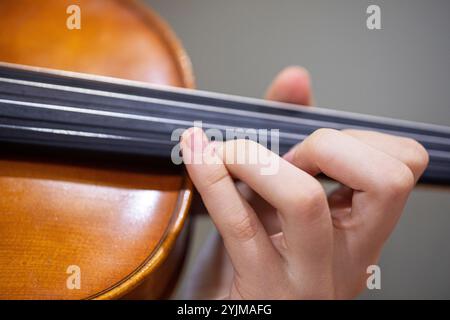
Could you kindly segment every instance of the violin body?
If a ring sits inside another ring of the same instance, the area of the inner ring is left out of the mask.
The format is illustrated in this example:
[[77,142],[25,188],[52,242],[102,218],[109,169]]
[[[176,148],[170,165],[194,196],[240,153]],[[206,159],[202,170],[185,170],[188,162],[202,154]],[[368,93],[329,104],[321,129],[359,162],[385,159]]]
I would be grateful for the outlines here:
[[[424,146],[429,155],[429,163],[418,183],[450,186],[450,127],[318,108],[300,108],[296,105],[194,90],[193,73],[187,56],[169,27],[147,7],[136,0],[18,0],[0,2],[0,159],[0,299],[60,299],[165,298],[170,295],[180,273],[189,238],[188,213],[194,189],[183,169],[179,149],[179,134],[189,127],[202,125],[211,140],[236,139],[251,139],[282,155],[319,128],[372,130],[416,140]],[[75,4],[80,10],[81,28],[70,28],[68,22]]]
[[[144,159],[127,159],[111,156],[86,156],[82,154],[56,153],[17,149],[5,150],[0,157],[0,299],[61,299],[162,298],[168,296],[175,283],[184,258],[189,233],[187,216],[192,194],[192,186],[182,170],[173,168],[170,164]],[[0,2],[0,61],[101,75],[188,88],[193,88],[193,74],[187,56],[168,26],[147,7],[136,1],[128,0],[80,0],[75,3],[81,7],[81,30],[71,30],[66,27],[67,9],[74,2],[66,0],[18,0]]]

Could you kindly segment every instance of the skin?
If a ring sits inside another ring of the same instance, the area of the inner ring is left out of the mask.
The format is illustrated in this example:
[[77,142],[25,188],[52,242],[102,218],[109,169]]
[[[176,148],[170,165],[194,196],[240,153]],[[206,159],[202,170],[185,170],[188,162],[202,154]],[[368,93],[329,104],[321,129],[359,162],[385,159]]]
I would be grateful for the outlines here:
[[[181,147],[187,170],[218,232],[213,234],[198,258],[196,268],[188,278],[185,298],[276,299],[347,299],[356,297],[366,286],[367,267],[377,263],[383,246],[398,221],[411,191],[428,164],[428,154],[420,144],[413,140],[369,131],[319,129],[281,158],[258,144],[243,140],[210,143],[200,128],[189,128],[182,136]],[[308,71],[299,67],[288,67],[277,76],[267,91],[267,99],[306,105],[312,105],[311,81]],[[262,163],[237,162],[237,157],[260,151],[270,163],[277,162],[279,169],[275,175],[261,175]],[[328,195],[316,177],[321,172],[339,183],[339,187]],[[194,157],[204,160],[189,164]]]

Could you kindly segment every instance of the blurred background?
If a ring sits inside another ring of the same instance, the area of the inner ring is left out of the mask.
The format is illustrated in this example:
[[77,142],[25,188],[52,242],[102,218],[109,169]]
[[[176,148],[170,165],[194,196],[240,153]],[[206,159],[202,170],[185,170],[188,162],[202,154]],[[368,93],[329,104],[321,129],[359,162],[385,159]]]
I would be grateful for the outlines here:
[[[183,43],[193,62],[198,88],[202,89],[255,97],[261,97],[273,77],[287,65],[300,65],[306,67],[312,75],[316,105],[344,110],[446,125],[450,125],[450,2],[443,0],[420,1],[415,0],[376,1],[352,0],[329,1],[277,0],[146,0],[172,26]],[[381,290],[366,291],[361,297],[366,299],[391,298],[450,299],[450,191],[419,187],[413,192],[398,226],[386,245],[381,260]],[[200,247],[214,227],[206,216],[196,220],[194,242],[189,255],[188,270],[192,266]],[[381,30],[368,30],[366,26],[366,9],[371,3],[381,7]]]

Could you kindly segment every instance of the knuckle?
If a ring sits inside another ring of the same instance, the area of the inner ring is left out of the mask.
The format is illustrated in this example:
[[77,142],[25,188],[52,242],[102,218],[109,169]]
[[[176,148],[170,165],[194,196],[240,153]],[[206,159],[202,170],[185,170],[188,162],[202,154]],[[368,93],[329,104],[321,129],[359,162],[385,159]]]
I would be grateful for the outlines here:
[[292,207],[296,211],[301,210],[303,217],[307,218],[311,215],[315,216],[318,209],[322,208],[326,201],[326,195],[324,190],[322,186],[318,181],[312,180],[310,185],[304,192],[300,194],[296,194],[291,200],[287,202],[288,206]]
[[228,172],[221,166],[216,166],[218,167],[210,168],[207,173],[206,172],[202,178],[202,180],[201,187],[197,186],[200,190],[198,191],[206,192],[210,191],[213,188],[218,185],[228,177]]
[[339,131],[334,129],[326,128],[322,128],[315,130],[310,136],[311,140],[315,142],[319,142],[319,143],[330,138],[334,137],[335,135],[339,133]]
[[408,164],[414,172],[416,172],[419,174],[423,172],[428,164],[429,160],[429,156],[426,150],[420,143],[413,139],[405,138],[404,141],[406,147],[409,152],[407,152],[408,156]]
[[[256,219],[248,214],[244,214],[243,218],[237,219],[235,221],[230,223],[229,226],[230,233],[234,236],[234,238],[240,241],[248,241],[254,238],[258,231],[258,224]],[[236,212],[233,213],[236,214]]]
[[305,140],[307,148],[316,155],[320,155],[324,156],[324,152],[326,154],[327,147],[328,147],[340,132],[338,130],[326,128],[320,128],[315,131]]
[[392,171],[385,176],[383,185],[380,190],[384,193],[390,198],[394,199],[399,196],[406,194],[410,192],[414,186],[415,182],[413,174],[411,170],[404,164],[399,162]]

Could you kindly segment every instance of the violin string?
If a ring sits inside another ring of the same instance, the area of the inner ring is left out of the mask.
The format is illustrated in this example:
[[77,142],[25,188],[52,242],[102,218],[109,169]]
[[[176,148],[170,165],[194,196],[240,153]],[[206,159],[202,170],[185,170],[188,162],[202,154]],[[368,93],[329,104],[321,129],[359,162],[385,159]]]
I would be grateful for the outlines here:
[[[30,143],[39,145],[56,146],[166,156],[170,154],[172,146],[179,142],[171,140],[171,130],[179,126],[188,127],[193,125],[192,117],[205,112],[204,120],[210,118],[215,114],[222,114],[221,121],[235,123],[252,123],[263,124],[259,128],[272,125],[279,126],[280,146],[283,145],[284,149],[302,141],[310,134],[308,130],[326,127],[337,129],[350,128],[381,131],[386,133],[414,138],[425,145],[430,157],[430,163],[422,177],[424,181],[443,183],[450,181],[450,127],[432,124],[367,115],[329,109],[316,108],[308,109],[288,104],[189,89],[167,87],[117,79],[55,71],[37,71],[31,68],[18,69],[0,63],[0,101],[6,108],[0,108],[0,118],[1,140],[8,142]],[[146,128],[133,122],[125,124],[118,119],[125,119],[158,123],[159,129]],[[206,128],[226,130],[237,128],[213,123],[208,120],[201,124]],[[99,116],[118,120],[105,123],[101,120],[93,120],[91,116]],[[164,114],[175,114],[174,118],[158,117],[158,112]],[[30,112],[39,115],[35,118],[23,112]],[[11,110],[12,106],[26,108],[22,110]],[[32,94],[32,88],[45,89]],[[37,103],[45,101],[49,99],[52,103]],[[75,117],[66,116],[67,111]],[[64,91],[73,94],[63,95]],[[122,101],[131,103],[121,105]],[[51,94],[45,97],[49,89]],[[6,96],[11,99],[1,99]]]
[[32,86],[42,88],[64,91],[75,93],[80,93],[88,95],[93,95],[113,98],[125,100],[152,103],[154,103],[181,108],[205,111],[221,113],[234,115],[267,119],[298,124],[303,124],[321,127],[328,127],[334,124],[325,121],[305,119],[295,118],[279,115],[266,114],[244,110],[239,110],[213,106],[196,104],[185,102],[180,102],[148,97],[119,93],[89,89],[72,87],[38,82],[34,82],[5,78],[0,78],[0,82],[19,84],[26,86]]
[[[170,86],[102,76],[89,74],[85,74],[67,71],[37,68],[28,66],[20,66],[8,63],[0,62],[0,73],[4,75],[6,70],[6,76],[23,77],[30,78],[36,83],[40,83],[37,79],[40,77],[47,80],[51,79],[60,81],[64,80],[77,81],[82,83],[81,87],[85,87],[89,84],[99,84],[103,88],[106,86],[118,86],[129,89],[142,89],[159,93],[180,95],[185,101],[190,98],[205,99],[213,99],[219,101],[235,102],[237,104],[243,104],[253,105],[267,109],[281,109],[299,112],[298,106],[281,102],[271,101],[214,92],[202,91],[202,90]],[[445,134],[450,134],[450,127],[441,125],[391,118],[365,114],[360,114],[346,111],[315,107],[302,109],[301,113],[314,115],[329,116],[345,119],[352,119],[362,121],[379,122],[383,124],[399,125],[424,130],[428,130]]]
[[[19,84],[25,86],[32,86],[36,87],[63,91],[88,95],[94,95],[118,99],[159,104],[181,108],[221,113],[242,116],[259,118],[283,122],[306,125],[310,125],[318,127],[329,127],[336,124],[325,121],[300,118],[279,115],[267,114],[260,112],[256,112],[245,110],[240,110],[201,104],[197,104],[186,102],[173,101],[166,99],[161,99],[135,95],[98,90],[74,87],[39,82],[6,78],[0,77],[0,82]],[[402,124],[408,125],[417,129],[421,127],[425,130],[431,130],[437,133],[443,133],[450,134],[450,128],[443,126],[432,124],[428,124],[403,120],[396,120],[367,115],[362,115],[341,111],[316,108],[312,111],[307,109],[301,110],[302,113],[305,112],[321,113],[325,111],[341,116],[348,114],[355,117],[360,117],[361,121],[368,121],[372,118],[386,122],[391,122],[396,125]],[[274,105],[266,105],[261,99],[261,106],[265,106],[274,107]],[[291,109],[291,111],[298,112],[300,111],[297,106],[295,110]],[[242,100],[252,98],[246,98],[242,97]],[[283,107],[289,107],[288,104]]]
[[[119,113],[103,112],[99,113],[95,110],[85,109],[79,110],[76,108],[61,106],[51,106],[59,110],[69,111],[82,111],[90,113],[120,117],[123,116]],[[85,134],[81,134],[80,131],[61,130],[49,129],[47,132],[51,132],[54,134],[77,135],[79,136],[81,135],[86,136]],[[294,143],[292,145],[296,142],[301,141],[307,136],[303,135],[291,135],[281,132],[280,136],[294,139]],[[144,117],[137,115],[126,115],[127,117],[131,117],[143,120],[160,121],[162,120],[152,117]],[[36,107],[39,104],[25,102],[13,101],[8,101],[3,99],[2,103],[3,102],[7,102],[22,105],[32,105]],[[133,140],[133,138],[127,137],[120,137],[111,135],[103,136],[100,134],[95,137],[111,138]],[[439,152],[439,160],[449,161],[450,156],[446,153]],[[219,125],[211,124],[206,124],[206,127],[215,128],[220,127],[225,130],[225,127]],[[189,126],[193,124],[189,122],[180,122],[178,121],[174,123]],[[432,149],[430,153],[431,160],[436,159],[436,152],[432,152]],[[49,105],[41,105],[40,107],[50,108]],[[91,137],[96,135],[93,133],[86,134]],[[134,138],[135,141],[139,141],[140,139]],[[156,141],[152,140],[153,144]],[[18,129],[17,125],[15,129]],[[37,130],[35,127],[33,130]],[[141,139],[140,141],[145,141]]]
[[60,129],[40,127],[33,127],[16,125],[0,124],[0,128],[18,130],[33,131],[31,132],[49,133],[59,135],[73,136],[94,138],[103,139],[123,140],[132,141],[152,142],[154,140],[135,137],[130,137],[119,135],[115,135],[92,132],[74,130]]
[[[187,128],[193,126],[194,122],[190,121],[178,120],[158,117],[138,115],[127,113],[98,110],[65,106],[38,103],[14,100],[0,99],[0,103],[16,106],[22,106],[67,112],[88,114],[106,117],[112,117],[122,119],[130,119],[143,121],[177,125],[186,127]],[[213,129],[216,128],[221,130],[252,129],[250,128],[240,128],[205,122],[202,126]],[[300,140],[305,138],[305,135],[285,132],[278,132],[281,137]]]
[[[284,116],[280,116],[249,111],[223,108],[215,106],[208,106],[196,104],[171,101],[125,94],[64,86],[4,78],[0,78],[3,82],[16,83],[24,85],[31,85],[72,92],[77,92],[87,94],[95,94],[109,97],[139,101],[157,103],[165,105],[202,110],[221,113],[228,113],[234,115],[245,116],[252,116],[271,120],[295,123],[305,125],[310,125],[318,127],[325,127],[333,125],[324,121],[316,120],[292,118]],[[102,115],[106,115],[121,118],[129,118],[139,120],[143,120],[182,125],[193,125],[189,122],[171,119],[137,115],[130,113],[125,113],[111,112],[99,110],[74,108],[65,106],[58,106],[47,104],[41,104],[40,107],[52,108],[56,110],[63,111],[81,112]],[[439,137],[422,135],[415,135],[413,136],[423,140],[448,144],[448,139]],[[280,132],[280,136],[287,136],[301,142],[307,135],[299,135]],[[449,159],[446,152],[430,150],[430,156],[435,157],[438,153],[441,159]],[[54,133],[59,133],[80,135],[80,132],[64,130],[58,131],[48,128]],[[227,129],[232,127],[223,126],[216,124],[207,124],[206,122],[205,127]],[[435,125],[427,126],[427,129],[448,129],[444,127]],[[404,132],[398,132],[391,130],[384,130],[394,134],[401,134]],[[122,139],[139,140],[138,138],[122,137]],[[115,135],[105,135],[104,138],[113,138]],[[9,101],[2,99],[9,103],[18,101]],[[417,125],[417,123],[407,123],[412,124]],[[22,101],[17,104],[25,103]],[[365,126],[360,128],[367,129]],[[97,137],[101,137],[100,133]],[[95,133],[90,134],[95,135]]]
[[[128,119],[133,119],[156,122],[166,122],[166,119],[137,115],[121,114],[121,113],[105,111],[100,111],[89,109],[78,108],[45,104],[41,104],[21,101],[0,99],[0,103],[9,103],[9,105],[20,106],[27,106],[35,108],[42,108],[68,112],[75,112],[114,117],[123,118],[124,116]],[[54,129],[47,128],[45,132],[49,133],[79,136],[85,136],[101,138],[118,139],[123,139],[134,140],[130,137],[119,137],[116,135],[104,135],[100,134],[97,136],[93,133],[82,134],[81,131]],[[291,134],[283,132],[279,132],[279,136],[283,139],[291,139],[293,145],[297,142],[304,140],[307,135]],[[449,154],[445,152],[435,153],[431,152],[430,155],[433,159],[438,159],[446,161],[450,160]],[[192,126],[193,122],[168,119],[167,120],[176,125],[182,125],[186,127]],[[205,128],[218,128],[225,130],[230,127],[214,124],[205,123]],[[25,128],[28,130],[38,131],[37,128]],[[12,129],[12,126],[4,126],[2,127]],[[135,141],[146,141],[142,139],[135,139]],[[20,129],[17,125],[14,129]],[[40,131],[44,132],[44,128]]]
[[[250,118],[264,119],[274,121],[278,121],[282,123],[291,123],[308,126],[340,129],[350,128],[343,124],[338,124],[325,121],[300,118],[291,117],[280,115],[275,115],[245,110],[239,110],[213,106],[202,105],[185,102],[180,102],[140,96],[89,89],[50,84],[46,83],[4,78],[0,78],[0,82],[19,84],[25,86],[30,86],[76,93],[80,93],[88,95],[93,95],[125,100],[152,103],[174,107],[220,113],[229,114],[236,116],[243,116]],[[450,138],[438,137],[431,135],[412,133],[408,132],[409,137],[425,142],[438,143],[450,146]],[[377,129],[388,134],[401,135],[405,133],[402,131],[383,129]],[[355,129],[367,129],[367,127],[355,125],[350,126]],[[121,112],[123,118],[135,116],[134,114],[128,114]],[[171,123],[173,119],[161,118],[162,122]],[[440,129],[447,129],[449,128],[439,126],[435,125]],[[220,128],[219,124],[214,126]]]
[[[85,137],[92,138],[114,140],[124,140],[129,141],[140,142],[155,143],[155,142],[163,144],[174,145],[175,143],[174,141],[170,141],[158,139],[142,138],[141,137],[107,134],[102,133],[85,131],[64,129],[59,129],[43,127],[37,127],[18,125],[12,125],[0,123],[0,128],[18,130],[30,131],[43,133],[47,133],[59,135],[70,136]],[[441,160],[450,161],[450,152],[431,150],[429,152],[431,158],[435,158]],[[300,140],[295,141],[300,141],[304,140],[307,136],[303,136]]]
[[[108,141],[113,140],[139,142],[143,142],[152,145],[159,145],[163,144],[173,147],[176,142],[167,140],[145,138],[133,137],[96,133],[97,132],[75,131],[64,129],[64,130],[49,128],[33,127],[0,124],[0,128],[7,129],[22,130],[41,133],[49,133],[59,135],[66,135],[86,138],[86,137],[98,139],[102,139]],[[439,157],[445,161],[446,165],[443,166],[435,163],[431,161],[424,175],[424,179],[433,179],[442,181],[445,179],[450,179],[450,166],[447,165],[450,162],[450,154],[446,153],[440,152]],[[126,151],[130,153],[132,150],[132,146],[125,144],[124,149],[118,150],[115,148],[111,149],[114,151]],[[141,146],[138,153],[144,154],[157,155],[155,152],[141,152],[143,146]],[[432,161],[436,156],[435,151],[430,151],[430,158]],[[65,140],[64,141],[63,147],[70,147],[70,143]],[[102,150],[107,150],[108,145],[101,144]],[[165,156],[168,154],[160,151],[159,155]],[[9,140],[12,141],[21,142],[20,139],[15,139]],[[83,140],[83,147],[86,147],[85,140]],[[37,140],[37,144],[42,143],[42,141]],[[94,149],[98,149],[98,144],[96,144]],[[79,144],[75,144],[74,147],[79,147]],[[25,142],[30,142],[28,138]]]
[[[0,99],[0,103],[7,103],[8,105],[19,106],[24,106],[69,112],[73,112],[90,114],[104,116],[139,120],[151,122],[160,122],[189,127],[193,125],[194,122],[186,121],[145,116],[133,114],[124,114],[117,112],[104,111],[55,105],[35,103],[23,101]],[[50,128],[24,127],[2,124],[0,127],[12,129],[20,129],[57,134],[92,137],[100,138],[142,141],[150,141],[142,138],[136,138],[114,135],[107,135],[99,133],[77,131],[75,130],[56,129]],[[305,139],[307,135],[298,134],[294,134],[283,132],[279,132],[279,137],[301,141]],[[450,160],[450,153],[445,151],[430,150],[430,155],[437,158],[438,157],[441,159]],[[234,129],[231,127],[216,124],[204,123],[205,128],[215,128],[223,130]]]
[[[106,134],[95,132],[91,132],[75,130],[59,129],[40,127],[35,127],[0,124],[0,128],[6,129],[23,130],[44,133],[50,133],[54,135],[73,136],[77,136],[77,137],[102,139],[107,141],[114,140],[140,142],[144,142],[152,145],[157,144],[166,144],[171,145],[176,144],[172,141],[161,139],[154,139],[116,135]],[[450,166],[447,165],[450,163],[450,153],[433,150],[429,150],[430,160],[430,164],[424,176],[426,178],[432,178],[439,179],[450,178]],[[307,137],[304,135],[295,137],[291,144],[292,145],[303,140]],[[130,151],[132,147],[126,146],[122,151]],[[24,102],[18,101],[10,101],[20,104]],[[121,115],[116,115],[109,113],[110,116],[119,116]],[[445,165],[438,165],[444,161]],[[63,110],[68,111],[65,106]],[[88,110],[86,111],[90,112],[93,110]],[[48,105],[43,106],[48,108]],[[280,136],[284,134],[281,132]],[[215,125],[211,125],[213,128]],[[64,145],[67,146],[66,142]],[[25,102],[27,104],[31,104],[26,102]]]

